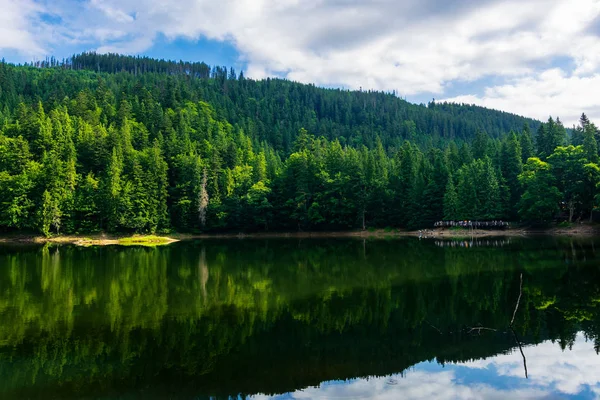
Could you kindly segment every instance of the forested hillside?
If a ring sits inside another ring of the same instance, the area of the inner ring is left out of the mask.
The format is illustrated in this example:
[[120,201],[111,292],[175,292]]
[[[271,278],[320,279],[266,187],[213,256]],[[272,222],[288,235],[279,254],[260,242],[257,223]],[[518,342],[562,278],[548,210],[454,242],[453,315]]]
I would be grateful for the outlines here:
[[180,63],[114,55],[83,54],[60,62],[53,59],[25,67],[0,63],[0,230],[51,233],[111,232],[305,230],[344,229],[371,227],[427,227],[442,219],[503,219],[548,222],[563,208],[571,218],[588,218],[596,204],[598,172],[597,128],[582,115],[581,125],[569,136],[557,117],[543,124],[511,114],[473,106],[443,104],[413,105],[392,94],[319,88],[279,79],[253,81],[230,69],[198,63]]

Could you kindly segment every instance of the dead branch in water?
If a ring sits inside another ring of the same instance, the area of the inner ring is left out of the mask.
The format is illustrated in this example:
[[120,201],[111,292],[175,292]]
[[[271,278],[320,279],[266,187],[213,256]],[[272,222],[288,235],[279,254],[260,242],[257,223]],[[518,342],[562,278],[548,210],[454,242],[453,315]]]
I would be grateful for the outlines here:
[[520,283],[519,294],[515,308],[513,314],[509,327],[512,327],[514,323],[514,321],[517,311],[518,310],[522,294],[523,275],[521,272],[520,277]]
[[525,375],[526,379],[528,379],[528,374],[526,360],[525,354],[524,354],[520,340],[518,338],[516,333],[512,327],[510,328],[513,334],[514,338],[518,345],[520,352],[522,356],[523,360]]
[[470,334],[476,330],[479,335],[481,334],[481,330],[485,330],[490,331],[497,332],[497,329],[490,328],[484,327],[473,327],[467,332]]
[[518,346],[523,359],[524,368],[525,374],[526,379],[528,379],[528,374],[525,355],[523,351],[521,343],[517,336],[517,335],[513,327],[514,322],[517,311],[518,310],[522,294],[523,276],[521,272],[520,277],[520,283],[519,294],[512,318],[509,326],[513,334],[513,336]]
[[441,336],[443,334],[442,331],[435,326],[430,323],[430,322],[426,320],[423,322],[426,322],[429,326],[433,328],[437,331],[438,331]]

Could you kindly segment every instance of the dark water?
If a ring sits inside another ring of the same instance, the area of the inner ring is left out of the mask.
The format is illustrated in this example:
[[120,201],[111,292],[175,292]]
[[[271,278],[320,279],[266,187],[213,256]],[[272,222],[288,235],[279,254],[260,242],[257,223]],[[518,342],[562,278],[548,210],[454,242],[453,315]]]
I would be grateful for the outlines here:
[[318,399],[361,398],[596,398],[600,390],[600,241],[549,238],[523,239],[491,239],[475,242],[412,240],[240,240],[189,242],[158,248],[48,246],[44,247],[0,246],[0,399],[100,398],[105,399],[175,399],[234,398]]

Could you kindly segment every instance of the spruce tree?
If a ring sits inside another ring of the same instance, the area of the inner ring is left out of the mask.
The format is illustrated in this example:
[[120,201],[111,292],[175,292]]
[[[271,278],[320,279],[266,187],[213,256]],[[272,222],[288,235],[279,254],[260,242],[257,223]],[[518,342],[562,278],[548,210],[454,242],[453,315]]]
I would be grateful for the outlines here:
[[594,163],[598,163],[598,145],[596,139],[596,129],[594,124],[590,124],[588,123],[585,128],[583,143],[584,154],[588,161]]

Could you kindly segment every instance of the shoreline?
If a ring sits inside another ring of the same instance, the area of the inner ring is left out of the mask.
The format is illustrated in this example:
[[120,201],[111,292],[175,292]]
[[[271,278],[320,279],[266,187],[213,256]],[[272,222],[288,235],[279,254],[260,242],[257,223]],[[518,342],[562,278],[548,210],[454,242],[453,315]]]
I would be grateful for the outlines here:
[[32,244],[44,244],[48,243],[65,244],[72,244],[84,247],[91,246],[105,246],[109,245],[130,246],[141,246],[152,247],[166,245],[179,241],[179,239],[164,236],[144,235],[112,235],[98,234],[96,235],[61,235],[53,237],[48,237],[28,235],[17,235],[4,237],[0,236],[0,243],[11,244],[23,243]]
[[0,243],[10,244],[21,243],[32,243],[43,244],[47,243],[70,244],[81,246],[102,246],[111,245],[152,247],[166,245],[180,241],[204,239],[266,239],[289,238],[295,239],[328,238],[373,238],[386,239],[406,237],[420,237],[424,239],[437,238],[451,239],[455,238],[486,237],[530,237],[543,235],[547,236],[586,237],[600,236],[600,226],[586,224],[567,227],[557,227],[546,229],[539,229],[515,228],[502,230],[462,229],[454,229],[440,228],[409,231],[396,229],[392,230],[383,229],[360,231],[288,232],[227,233],[217,234],[192,234],[176,233],[164,236],[146,235],[109,235],[105,234],[87,235],[66,235],[47,238],[33,235],[15,235],[0,237]]

